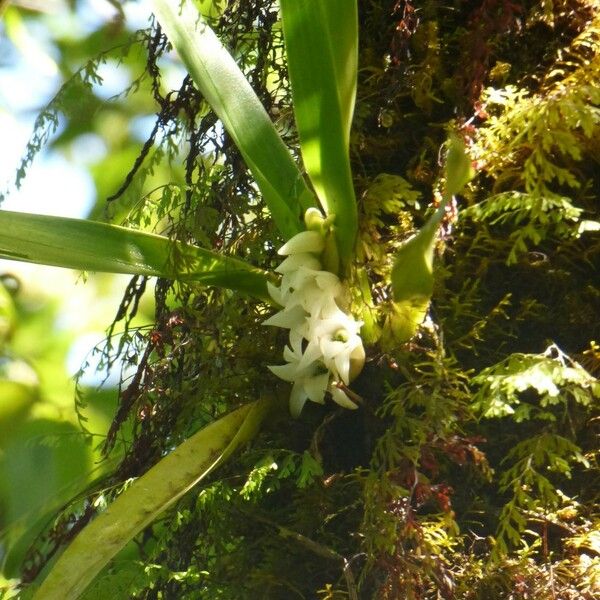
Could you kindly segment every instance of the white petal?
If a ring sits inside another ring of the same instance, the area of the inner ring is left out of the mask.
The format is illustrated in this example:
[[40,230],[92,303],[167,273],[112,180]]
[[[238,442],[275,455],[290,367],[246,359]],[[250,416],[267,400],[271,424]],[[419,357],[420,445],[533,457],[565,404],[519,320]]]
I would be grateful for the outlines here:
[[322,290],[326,291],[332,295],[337,296],[341,292],[342,288],[341,283],[338,277],[334,274],[330,272],[326,271],[320,271],[316,279],[318,285]]
[[327,302],[323,304],[323,307],[321,313],[323,319],[342,319],[347,316],[338,306],[334,298],[328,298]]
[[278,304],[282,306],[284,305],[284,301],[282,297],[282,293],[281,289],[269,282],[267,282],[267,286],[268,292],[271,298]]
[[321,263],[311,254],[305,253],[301,253],[287,257],[275,270],[276,272],[284,274],[289,273],[295,273],[299,268],[303,267],[319,272],[321,268]]
[[311,360],[303,355],[301,349],[299,352],[295,352],[288,346],[284,347],[283,357],[287,362],[294,365],[298,373],[297,378],[307,375],[313,375],[317,365],[315,360]]
[[296,304],[301,305],[308,314],[318,317],[322,310],[322,306],[327,302],[327,298],[314,282],[305,282],[303,286],[293,293],[288,301],[290,306]]
[[321,337],[327,337],[332,338],[340,331],[346,332],[346,336],[351,335],[356,327],[354,319],[337,308],[330,317],[322,319],[315,330],[315,334]]
[[291,382],[295,381],[298,375],[296,365],[292,364],[287,364],[285,365],[268,365],[268,369],[274,374],[281,379],[285,381]]
[[350,352],[346,350],[337,355],[334,360],[336,369],[339,376],[346,385],[350,384],[349,383],[350,357]]
[[299,363],[299,368],[303,369],[307,368],[318,360],[321,359],[322,355],[318,344],[314,341],[310,341],[307,346],[303,354]]
[[290,333],[290,345],[294,353],[295,354],[300,357],[302,354],[302,348],[303,336],[296,330],[291,330]]
[[283,255],[297,254],[303,252],[308,252],[319,253],[323,250],[325,242],[323,237],[319,232],[313,231],[303,231],[293,237],[279,249],[278,254]]
[[346,346],[344,342],[332,340],[329,338],[324,337],[319,340],[319,345],[325,361],[328,366],[339,354],[346,352]]
[[303,382],[304,389],[309,399],[313,402],[323,404],[324,402],[324,395],[328,385],[330,375],[327,372],[322,374],[307,378]]
[[333,382],[329,389],[333,399],[336,403],[344,408],[351,409],[353,410],[358,408],[357,404],[356,404],[348,397],[344,391],[336,386]]
[[262,323],[263,325],[267,325],[290,329],[292,329],[302,324],[306,317],[306,314],[302,307],[297,305],[289,309],[290,310],[285,309],[276,313]]
[[322,293],[315,280],[319,272],[320,271],[301,266],[295,272],[285,275],[285,286],[292,292],[298,294],[307,294],[309,289],[317,291],[320,296]]
[[294,353],[293,349],[286,345],[284,348],[283,355],[284,360],[288,363],[294,363],[297,367],[297,365],[301,359],[301,355],[302,354],[298,355]]
[[330,328],[323,326],[324,320],[322,317],[323,308],[327,303],[328,299],[325,297],[315,298],[312,304],[304,304],[308,316],[302,326],[304,335],[306,339],[318,341],[323,337],[330,337]]
[[293,418],[297,418],[300,414],[305,403],[308,397],[302,385],[296,382],[293,387],[290,396],[290,411]]

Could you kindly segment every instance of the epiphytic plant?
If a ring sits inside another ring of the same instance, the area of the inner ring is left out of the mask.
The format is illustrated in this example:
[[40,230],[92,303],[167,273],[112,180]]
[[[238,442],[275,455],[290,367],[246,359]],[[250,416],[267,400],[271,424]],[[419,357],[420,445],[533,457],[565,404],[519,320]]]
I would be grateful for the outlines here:
[[[306,179],[248,81],[191,0],[175,3],[164,0],[153,0],[154,14],[197,86],[238,148],[282,237],[287,241],[278,252],[287,257],[274,273],[230,256],[142,231],[97,222],[0,212],[0,256],[13,259],[85,270],[147,275],[227,288],[277,306],[280,310],[264,323],[289,329],[289,344],[283,352],[285,365],[269,367],[275,375],[293,384],[290,401],[292,415],[298,415],[307,399],[323,403],[327,393],[342,407],[357,408],[349,386],[364,365],[365,353],[360,333],[362,322],[351,315],[351,282],[357,267],[355,254],[358,220],[349,156],[349,144],[357,77],[358,20],[356,0],[281,0],[281,16],[296,124]],[[254,436],[279,400],[267,396],[236,410],[196,433],[134,482],[67,547],[34,596],[43,600],[77,598],[107,562],[153,519]],[[437,228],[452,195],[460,190],[470,176],[470,164],[459,141],[451,138],[448,148],[443,202],[424,227],[398,250],[391,276],[396,332],[404,341],[413,334],[424,317],[433,288],[432,260]]]

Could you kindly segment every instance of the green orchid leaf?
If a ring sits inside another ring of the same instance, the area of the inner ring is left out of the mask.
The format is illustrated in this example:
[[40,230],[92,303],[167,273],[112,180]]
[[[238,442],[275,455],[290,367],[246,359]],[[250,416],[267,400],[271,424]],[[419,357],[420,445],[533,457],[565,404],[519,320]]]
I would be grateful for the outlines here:
[[272,399],[262,399],[232,412],[196,433],[130,485],[114,502],[79,533],[58,559],[34,596],[34,600],[76,600],[96,576],[121,549],[164,511],[227,459],[238,448],[252,439],[257,433],[264,418],[274,406]]
[[257,96],[230,54],[225,48],[191,1],[153,0],[152,6],[161,26],[189,72],[195,84],[220,119],[242,154],[270,210],[275,223],[287,240],[304,229],[302,218],[305,210],[315,204],[314,196],[307,187],[302,175]]
[[328,215],[335,215],[335,233],[343,271],[352,258],[357,230],[357,211],[349,160],[349,141],[356,89],[358,41],[357,4],[355,0],[281,0],[280,4],[296,122],[299,134],[304,165],[322,205]]
[[433,258],[438,226],[445,212],[445,202],[436,211],[418,233],[408,240],[401,246],[396,255],[391,277],[394,304],[389,319],[389,325],[395,343],[400,343],[408,340],[414,335],[418,327],[425,317],[433,290],[434,283],[433,272]]
[[447,143],[448,150],[446,156],[444,201],[419,232],[405,243],[398,250],[392,272],[393,305],[388,316],[387,335],[394,344],[408,341],[416,332],[426,315],[434,286],[433,269],[434,251],[438,226],[453,195],[459,192],[474,177],[474,171],[463,142],[456,134],[451,134]]
[[222,287],[246,293],[263,300],[269,300],[266,284],[269,278],[267,273],[251,266],[243,261],[191,245],[173,241],[165,237],[112,225],[91,221],[41,215],[26,214],[8,211],[0,211],[0,258],[83,270],[155,276]]
[[471,160],[468,155],[464,143],[456,134],[451,133],[447,145],[446,163],[445,170],[445,197],[447,201],[452,196],[460,192],[463,188],[475,175]]

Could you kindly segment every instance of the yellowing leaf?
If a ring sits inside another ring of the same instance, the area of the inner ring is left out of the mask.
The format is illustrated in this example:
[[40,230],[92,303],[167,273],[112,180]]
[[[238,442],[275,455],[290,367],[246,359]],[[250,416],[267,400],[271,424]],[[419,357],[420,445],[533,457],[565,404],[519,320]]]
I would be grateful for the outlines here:
[[258,430],[263,419],[273,405],[272,400],[262,399],[234,411],[205,427],[183,443],[133,483],[104,511],[80,532],[62,554],[34,596],[34,600],[74,600],[79,597],[105,565],[136,535],[151,523],[160,514],[227,459],[238,447],[252,439]]

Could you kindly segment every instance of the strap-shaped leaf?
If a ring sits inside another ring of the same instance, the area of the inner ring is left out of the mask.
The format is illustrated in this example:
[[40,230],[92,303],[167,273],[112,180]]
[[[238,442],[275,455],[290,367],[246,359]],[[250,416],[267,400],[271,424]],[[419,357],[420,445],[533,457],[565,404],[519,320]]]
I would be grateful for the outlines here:
[[211,106],[238,147],[255,179],[277,226],[287,240],[304,229],[302,218],[305,210],[315,204],[314,196],[307,188],[302,175],[257,96],[230,54],[225,48],[190,0],[152,0],[153,9],[161,25],[192,77],[195,84]]
[[222,463],[239,447],[255,436],[264,418],[274,405],[272,400],[263,399],[242,407],[205,427],[182,444],[129,486],[110,506],[81,531],[59,558],[34,596],[34,600],[76,600],[105,565],[136,535],[155,520],[160,514]]
[[281,10],[296,122],[300,138],[302,155],[307,172],[322,204],[328,214],[335,214],[336,239],[342,266],[347,265],[351,259],[357,230],[357,212],[349,159],[349,139],[356,92],[358,34],[356,0],[281,0]]
[[260,299],[269,300],[266,284],[269,278],[267,273],[248,264],[241,260],[225,256],[191,245],[172,241],[165,237],[112,225],[91,221],[41,215],[26,214],[8,211],[0,211],[0,258],[83,270],[155,276],[217,286],[247,293]]

